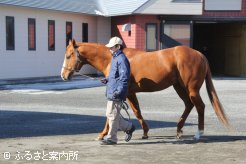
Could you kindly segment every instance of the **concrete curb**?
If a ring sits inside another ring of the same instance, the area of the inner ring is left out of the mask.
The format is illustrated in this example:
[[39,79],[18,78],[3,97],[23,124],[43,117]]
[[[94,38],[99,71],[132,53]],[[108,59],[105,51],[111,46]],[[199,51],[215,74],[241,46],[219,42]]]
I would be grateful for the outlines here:
[[[2,86],[9,85],[13,85],[26,84],[43,83],[50,83],[63,82],[63,81],[60,76],[53,76],[51,77],[42,77],[30,78],[14,79],[0,80],[0,87]],[[95,77],[97,78],[102,76],[90,76],[86,77],[79,75],[74,75],[72,79],[72,81],[85,80],[90,78],[91,77]]]

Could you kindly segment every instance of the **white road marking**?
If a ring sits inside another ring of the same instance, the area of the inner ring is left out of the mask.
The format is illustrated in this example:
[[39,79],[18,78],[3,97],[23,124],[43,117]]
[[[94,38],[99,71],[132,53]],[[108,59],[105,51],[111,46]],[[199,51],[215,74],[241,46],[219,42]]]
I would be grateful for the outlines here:
[[34,95],[49,94],[62,94],[66,92],[66,90],[73,89],[77,89],[93,87],[101,86],[102,85],[99,80],[95,80],[85,79],[87,80],[82,80],[66,82],[45,83],[26,84],[7,85],[5,86],[4,87],[3,93],[8,94],[30,94]]
[[34,95],[49,94],[62,94],[66,92],[60,91],[49,91],[45,90],[31,89],[26,89],[24,90],[18,89],[16,90],[12,90],[8,93],[11,93],[16,94],[14,93],[23,94],[30,94]]

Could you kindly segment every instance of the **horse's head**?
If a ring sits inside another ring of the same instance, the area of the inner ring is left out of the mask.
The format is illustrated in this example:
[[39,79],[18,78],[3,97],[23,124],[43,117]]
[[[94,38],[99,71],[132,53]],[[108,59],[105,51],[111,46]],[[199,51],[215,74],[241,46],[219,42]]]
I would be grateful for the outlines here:
[[61,70],[61,78],[66,81],[66,80],[70,80],[74,72],[78,72],[85,63],[85,61],[83,61],[78,50],[78,46],[75,41],[74,39],[69,41],[69,45],[67,46],[64,60],[62,69]]

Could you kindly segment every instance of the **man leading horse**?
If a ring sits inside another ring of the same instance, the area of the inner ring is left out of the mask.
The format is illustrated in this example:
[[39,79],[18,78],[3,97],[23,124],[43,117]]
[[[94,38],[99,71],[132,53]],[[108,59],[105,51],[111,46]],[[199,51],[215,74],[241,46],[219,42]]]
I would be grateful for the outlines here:
[[[198,130],[195,136],[198,140],[204,131],[204,117],[205,105],[200,95],[200,89],[204,82],[206,83],[207,92],[216,115],[225,127],[231,127],[226,116],[222,105],[219,100],[214,86],[212,80],[212,76],[208,62],[205,56],[198,51],[186,46],[179,46],[170,48],[151,52],[146,52],[131,48],[124,48],[123,52],[129,61],[130,65],[130,79],[128,85],[127,99],[135,115],[143,129],[143,138],[148,138],[148,133],[149,129],[147,124],[142,115],[136,93],[141,92],[153,92],[162,90],[167,88],[173,86],[179,97],[183,100],[185,107],[184,111],[177,124],[177,137],[179,138],[182,134],[182,128],[193,107],[196,108],[198,115]],[[75,71],[79,71],[83,65],[87,64],[91,65],[108,77],[111,67],[112,55],[109,48],[104,45],[93,43],[82,43],[72,40],[67,47],[61,73],[62,80],[70,80]],[[109,127],[107,122],[103,131],[99,134],[98,138],[103,139],[108,133]]]
[[107,105],[106,115],[108,120],[109,128],[107,136],[107,138],[100,143],[103,145],[112,145],[117,144],[117,133],[118,129],[120,129],[126,132],[125,142],[126,141],[127,142],[131,140],[132,134],[135,130],[135,126],[130,122],[126,120],[122,117],[120,113],[123,103],[126,99],[128,88],[128,84],[130,76],[130,65],[128,60],[122,50],[123,49],[122,44],[123,43],[121,39],[117,37],[112,37],[106,47],[108,47],[109,48],[112,55],[112,59],[110,67],[109,75],[105,78],[101,80],[102,83],[107,84],[106,91],[106,96],[108,100]]

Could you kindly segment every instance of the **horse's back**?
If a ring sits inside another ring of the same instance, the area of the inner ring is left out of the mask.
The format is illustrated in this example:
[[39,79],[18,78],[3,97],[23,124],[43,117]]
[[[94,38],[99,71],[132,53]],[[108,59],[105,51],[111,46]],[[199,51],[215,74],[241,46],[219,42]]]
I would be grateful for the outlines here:
[[176,80],[175,58],[172,54],[171,49],[167,49],[165,50],[165,54],[163,54],[163,50],[150,52],[138,51],[128,49],[128,51],[125,51],[126,55],[127,56],[129,60],[131,65],[132,81],[131,87],[135,89],[132,90],[147,92],[149,92],[161,90],[166,88],[173,84]]
[[206,73],[206,60],[204,56],[199,52],[191,48],[184,46],[179,46],[175,47],[162,50],[150,52],[146,52],[128,49],[129,50],[125,52],[131,64],[131,68],[133,80],[137,85],[138,90],[145,91],[155,91],[164,89],[176,83],[181,80],[184,85],[188,84],[189,80],[192,80],[196,78],[202,79],[204,80]]

